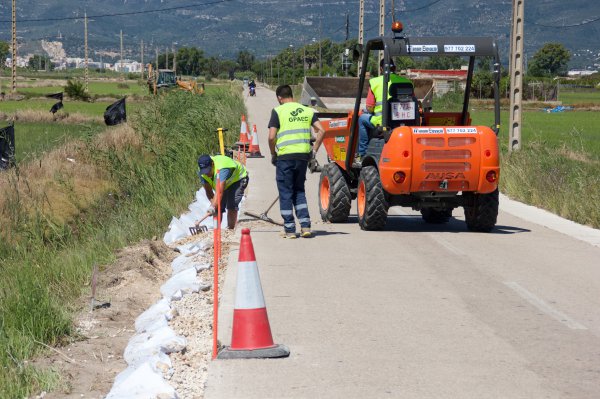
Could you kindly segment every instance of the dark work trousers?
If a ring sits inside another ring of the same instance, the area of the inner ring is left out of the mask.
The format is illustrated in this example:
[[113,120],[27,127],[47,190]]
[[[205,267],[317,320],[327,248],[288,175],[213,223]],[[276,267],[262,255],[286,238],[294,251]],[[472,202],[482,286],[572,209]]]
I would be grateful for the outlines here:
[[279,195],[280,212],[283,219],[285,232],[296,232],[296,226],[293,212],[295,209],[296,216],[301,227],[310,228],[311,225],[305,192],[305,184],[308,161],[298,160],[276,160],[276,178]]

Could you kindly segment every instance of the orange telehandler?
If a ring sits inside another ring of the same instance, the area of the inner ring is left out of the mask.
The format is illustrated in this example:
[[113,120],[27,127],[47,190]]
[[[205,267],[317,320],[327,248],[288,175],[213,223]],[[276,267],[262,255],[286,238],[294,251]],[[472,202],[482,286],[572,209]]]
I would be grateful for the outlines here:
[[[389,206],[406,206],[419,211],[426,223],[445,223],[450,219],[453,209],[463,206],[467,228],[472,231],[490,232],[496,224],[499,202],[498,180],[500,172],[497,134],[500,126],[499,84],[500,74],[500,63],[497,46],[493,39],[480,37],[405,37],[400,23],[394,23],[393,35],[374,38],[356,50],[357,56],[362,54],[362,66],[354,109],[341,117],[340,113],[320,113],[319,117],[326,132],[323,142],[330,162],[322,167],[319,185],[319,206],[322,219],[328,222],[343,222],[348,219],[352,200],[357,199],[358,223],[363,230],[380,230],[386,225]],[[468,57],[468,70],[461,112],[434,112],[429,108],[421,109],[411,84],[403,83],[390,83],[390,59],[397,56],[430,57],[451,56]],[[382,125],[369,132],[368,152],[357,162],[355,158],[359,136],[358,120],[370,52],[383,51],[384,67]],[[495,120],[493,127],[472,126],[469,111],[469,98],[476,57],[490,57],[493,61],[494,112]]]

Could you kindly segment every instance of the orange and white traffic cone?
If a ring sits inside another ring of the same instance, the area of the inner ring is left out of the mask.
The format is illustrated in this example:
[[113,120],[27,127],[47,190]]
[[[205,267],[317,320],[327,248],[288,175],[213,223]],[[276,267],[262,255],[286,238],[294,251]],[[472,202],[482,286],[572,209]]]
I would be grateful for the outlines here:
[[236,296],[234,310],[231,346],[226,347],[219,352],[217,359],[262,358],[276,358],[289,356],[289,350],[285,345],[274,345],[264,299],[255,255],[249,229],[243,228],[239,252]]
[[253,125],[253,129],[251,143],[249,149],[249,153],[248,158],[264,158],[260,151],[259,142],[258,136],[256,128],[256,125]]
[[250,141],[248,137],[249,132],[248,131],[248,126],[245,117],[246,116],[242,114],[241,118],[241,122],[239,140],[235,145],[237,146],[239,151],[247,151],[248,149],[249,143]]

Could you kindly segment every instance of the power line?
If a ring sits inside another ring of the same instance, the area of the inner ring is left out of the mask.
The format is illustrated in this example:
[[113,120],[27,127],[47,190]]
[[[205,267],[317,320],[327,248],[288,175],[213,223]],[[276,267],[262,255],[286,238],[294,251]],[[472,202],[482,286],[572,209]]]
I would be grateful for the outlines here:
[[[442,1],[443,0],[436,0],[424,6],[418,7],[417,8],[400,11],[400,13],[408,13],[422,10],[430,7]],[[365,29],[365,32],[369,31],[379,26],[379,23],[374,24],[374,25],[367,29]],[[386,13],[386,17],[390,15],[393,11],[391,10]]]
[[557,29],[566,28],[570,28],[575,27],[582,26],[595,22],[600,21],[600,17],[595,17],[597,18],[583,20],[582,22],[566,25],[548,25],[540,23],[532,22],[530,23],[533,25],[539,26],[541,27]]
[[[118,13],[107,14],[91,15],[87,18],[100,18],[121,16],[125,16],[145,14],[160,12],[170,11],[182,9],[193,8],[217,4],[234,1],[236,0],[216,0],[212,1],[203,3],[196,3],[184,6],[181,6],[165,8],[149,10]],[[60,18],[54,18],[32,19],[19,19],[18,21],[19,23],[30,22],[47,22],[56,21],[77,20],[81,20],[83,17],[64,17]],[[10,20],[0,20],[0,23],[4,23],[11,22]]]

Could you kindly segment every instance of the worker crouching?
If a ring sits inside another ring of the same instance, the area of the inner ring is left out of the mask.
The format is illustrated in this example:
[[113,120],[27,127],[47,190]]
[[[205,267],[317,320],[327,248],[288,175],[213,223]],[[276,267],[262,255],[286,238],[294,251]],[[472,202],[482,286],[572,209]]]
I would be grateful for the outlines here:
[[222,194],[221,199],[221,212],[227,211],[227,220],[229,229],[234,229],[237,221],[239,205],[244,195],[245,188],[247,187],[249,179],[246,168],[240,163],[226,156],[220,155],[213,156],[203,155],[198,158],[199,176],[211,204],[206,215],[216,215],[217,203],[217,199],[215,194],[217,177],[218,175],[219,190]]

